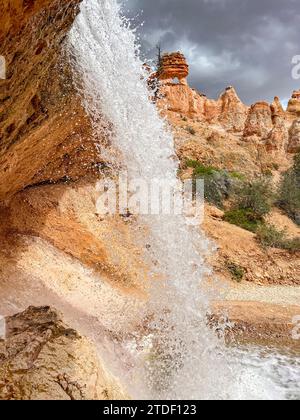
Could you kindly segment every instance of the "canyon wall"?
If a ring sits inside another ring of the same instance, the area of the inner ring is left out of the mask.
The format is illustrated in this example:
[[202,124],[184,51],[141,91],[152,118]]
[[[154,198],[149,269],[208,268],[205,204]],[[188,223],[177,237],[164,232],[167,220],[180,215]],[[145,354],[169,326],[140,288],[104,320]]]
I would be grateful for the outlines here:
[[[80,0],[25,1],[11,0],[2,4],[4,12],[0,19],[2,25],[0,54],[5,57],[7,64],[7,78],[0,81],[0,231],[4,243],[10,244],[10,251],[17,256],[22,245],[22,238],[29,236],[41,238],[87,266],[123,290],[142,292],[145,274],[141,254],[134,245],[134,238],[130,234],[126,217],[101,217],[96,208],[97,199],[96,184],[108,162],[101,158],[101,148],[107,147],[109,142],[104,129],[110,124],[103,120],[103,134],[92,130],[92,122],[86,112],[75,84],[80,83],[80,79],[75,82],[69,59],[71,54],[65,41],[69,30],[78,12]],[[80,186],[71,183],[80,180]]]
[[92,140],[90,123],[74,90],[73,76],[63,46],[64,41],[78,11],[79,0],[52,0],[36,1],[6,0],[1,2],[2,14],[0,18],[0,54],[6,59],[6,80],[0,80],[0,200],[7,199],[17,192],[31,185],[58,181],[64,179],[75,179],[95,169],[101,164],[101,160],[96,152],[95,141]]

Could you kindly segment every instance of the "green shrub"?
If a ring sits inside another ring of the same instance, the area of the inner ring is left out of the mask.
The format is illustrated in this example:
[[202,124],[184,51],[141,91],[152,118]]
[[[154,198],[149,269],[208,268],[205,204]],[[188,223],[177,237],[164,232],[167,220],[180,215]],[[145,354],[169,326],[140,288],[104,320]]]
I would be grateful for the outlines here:
[[220,208],[223,208],[224,204],[224,200],[227,200],[229,198],[232,187],[231,180],[226,172],[215,172],[210,175],[198,175],[198,178],[204,178],[204,196],[207,201],[211,203]]
[[187,159],[185,163],[185,164],[187,168],[191,168],[195,169],[199,164],[200,163],[196,160],[192,159]]
[[229,176],[234,179],[241,181],[245,181],[245,175],[235,171],[233,171],[229,173]]
[[285,249],[292,252],[299,252],[300,250],[300,238],[292,238],[294,239],[289,239],[288,242],[285,243]]
[[236,189],[235,194],[235,198],[233,206],[234,209],[239,209],[246,210],[251,213],[251,217],[258,221],[262,220],[264,216],[268,214],[271,210],[272,206],[274,202],[274,193],[270,178],[269,180],[264,178],[253,181],[240,183]]
[[249,231],[255,233],[261,224],[262,220],[257,219],[256,215],[253,213],[251,209],[242,209],[236,208],[238,209],[233,209],[229,211],[225,212],[224,219],[226,221],[241,228]]
[[245,270],[240,266],[234,263],[230,262],[228,262],[227,265],[228,270],[230,273],[233,279],[239,283],[244,279],[245,274]]
[[300,251],[300,238],[289,239],[284,231],[278,230],[274,225],[262,224],[257,231],[257,238],[261,244],[265,247],[269,247],[287,250],[293,252]]
[[218,170],[214,168],[209,166],[207,167],[200,164],[194,168],[194,176],[195,178],[199,178],[213,175],[219,172]]
[[290,217],[300,226],[300,152],[295,158],[295,160],[293,168],[286,172],[283,177],[279,190],[279,195],[278,204],[286,213]]
[[266,224],[263,224],[258,228],[257,233],[257,238],[261,244],[265,247],[281,248],[282,243],[286,240],[286,235],[284,231],[279,231],[275,226]]
[[206,166],[195,160],[190,159],[186,161],[186,166],[193,169],[193,179],[204,179],[204,195],[206,200],[220,208],[223,208],[223,204],[224,200],[228,199],[233,187],[235,180],[230,176],[228,172],[221,170],[211,166]]

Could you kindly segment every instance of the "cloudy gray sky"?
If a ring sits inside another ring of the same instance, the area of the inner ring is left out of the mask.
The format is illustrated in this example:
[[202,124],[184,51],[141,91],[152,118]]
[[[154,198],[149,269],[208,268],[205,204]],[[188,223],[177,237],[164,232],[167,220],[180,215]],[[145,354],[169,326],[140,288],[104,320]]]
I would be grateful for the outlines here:
[[145,24],[138,29],[142,39],[143,51],[150,57],[155,54],[155,45],[160,42],[164,51],[175,51],[180,50],[187,56],[190,67],[190,76],[189,81],[192,86],[212,97],[217,97],[226,86],[234,85],[242,99],[249,104],[261,100],[271,101],[276,94],[285,102],[290,96],[292,90],[300,88],[300,80],[296,81],[291,77],[292,57],[300,54],[300,0],[127,0],[125,7],[128,15],[134,18],[135,25]]

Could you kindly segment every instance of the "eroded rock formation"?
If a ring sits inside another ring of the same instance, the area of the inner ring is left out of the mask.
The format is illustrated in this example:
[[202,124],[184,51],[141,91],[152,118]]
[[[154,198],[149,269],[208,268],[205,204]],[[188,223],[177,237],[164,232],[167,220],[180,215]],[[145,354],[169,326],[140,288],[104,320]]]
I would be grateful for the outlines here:
[[186,79],[189,73],[189,68],[183,55],[179,53],[163,54],[160,70],[151,77],[157,77],[160,84],[159,93],[158,106],[165,111],[179,113],[188,117],[193,117],[201,120],[213,122],[219,121],[222,124],[229,130],[236,131],[241,131],[244,127],[247,116],[248,107],[241,102],[236,93],[233,87],[228,87],[217,101],[209,99],[204,95],[189,87]]
[[300,151],[300,120],[298,119],[294,121],[289,131],[289,138],[288,151],[291,153],[296,153]]
[[279,98],[275,97],[272,105],[265,102],[258,102],[249,107],[242,102],[232,86],[228,87],[217,100],[208,98],[203,94],[189,87],[186,81],[189,72],[189,68],[184,57],[181,53],[172,53],[163,55],[161,67],[157,73],[151,75],[151,80],[157,78],[159,85],[159,93],[157,101],[158,107],[172,120],[176,119],[176,114],[205,125],[207,130],[219,127],[212,137],[220,137],[218,130],[224,130],[224,136],[230,138],[230,134],[236,134],[249,145],[254,145],[257,153],[271,153],[273,159],[285,159],[286,152],[293,153],[298,152],[298,138],[295,119],[300,111],[300,91],[294,91],[286,113]]
[[299,117],[300,115],[300,90],[293,92],[292,97],[289,102],[288,105],[287,111],[290,113],[295,115]]
[[25,1],[10,0],[1,2],[1,8],[4,12],[0,18],[1,29],[0,36],[0,55],[5,57],[7,69],[6,80],[0,80],[0,200],[8,198],[16,192],[34,184],[57,181],[61,179],[76,179],[90,170],[94,170],[101,160],[96,152],[95,142],[90,135],[91,129],[89,121],[79,99],[74,93],[71,69],[65,56],[63,41],[78,11],[79,0],[65,0],[62,5],[61,0]]
[[0,339],[0,400],[100,400],[123,399],[128,398],[116,380],[106,371],[93,346],[89,341],[81,336],[73,329],[64,324],[57,312],[49,307],[29,307],[26,311],[6,318],[6,341]]
[[273,128],[271,107],[268,103],[264,102],[259,102],[251,106],[246,122],[244,132],[244,137],[248,137],[255,136],[264,139],[269,133]]
[[287,126],[285,120],[281,118],[277,118],[274,122],[272,130],[269,133],[266,138],[265,147],[266,145],[266,150],[269,152],[273,152],[282,151],[284,154],[286,151],[285,149],[288,143],[289,139],[289,135]]
[[220,113],[218,116],[218,122],[228,130],[236,132],[241,132],[245,126],[246,121],[248,112],[248,107],[242,103],[235,90],[233,87],[227,87],[225,91],[220,97],[218,102],[220,103]]
[[286,114],[280,101],[279,97],[276,96],[274,99],[273,103],[271,105],[271,109],[273,122],[274,122],[279,119],[286,119]]
[[180,84],[187,84],[186,78],[188,77],[189,71],[189,67],[183,54],[179,52],[175,52],[177,53],[165,54],[161,57],[160,66],[158,70],[157,76],[160,80],[166,83],[173,82],[176,78]]

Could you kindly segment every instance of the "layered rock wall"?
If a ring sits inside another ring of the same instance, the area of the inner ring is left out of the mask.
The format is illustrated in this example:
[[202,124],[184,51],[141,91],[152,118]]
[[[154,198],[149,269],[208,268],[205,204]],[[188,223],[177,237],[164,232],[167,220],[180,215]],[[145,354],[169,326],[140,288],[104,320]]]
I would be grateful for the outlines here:
[[161,57],[158,71],[157,76],[160,81],[168,82],[172,82],[174,79],[178,79],[178,82],[182,84],[187,84],[186,79],[189,73],[189,67],[183,54],[176,52],[178,53],[165,54]]
[[72,73],[65,54],[65,38],[78,12],[80,0],[65,0],[62,4],[60,0],[28,1],[8,0],[1,3],[1,8],[4,12],[0,18],[1,29],[0,36],[0,55],[5,56],[7,71],[5,80],[0,80],[0,200],[6,199],[28,186],[41,183],[54,182],[65,179],[75,179],[95,169],[101,162],[96,150],[95,140],[92,140],[90,122],[85,113],[80,100],[74,92],[73,86]]

